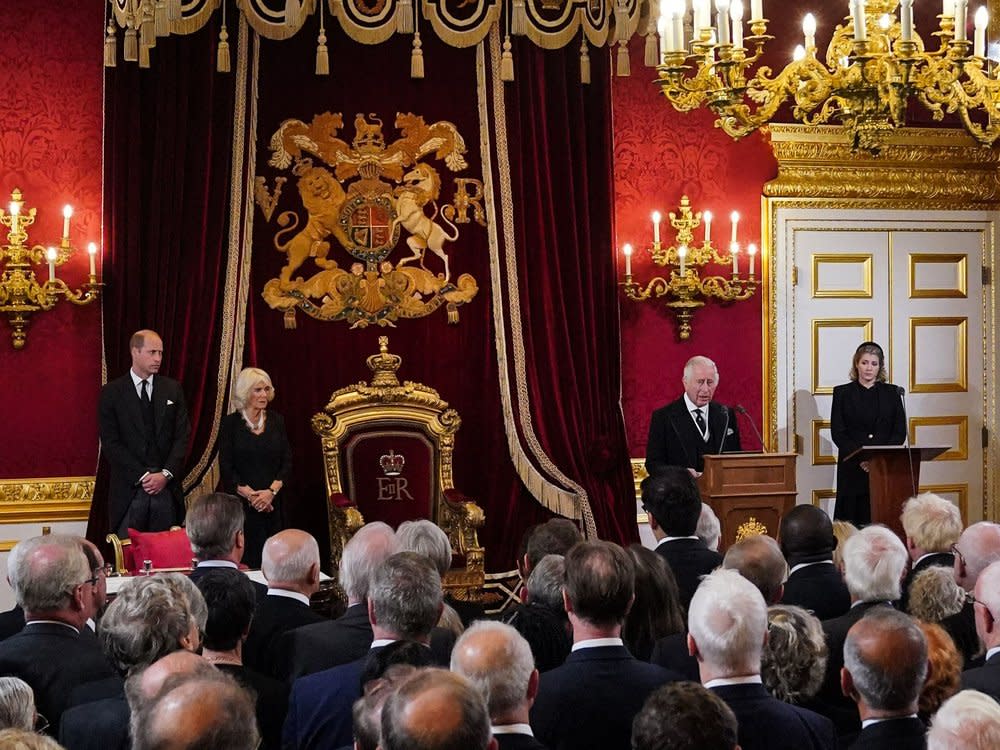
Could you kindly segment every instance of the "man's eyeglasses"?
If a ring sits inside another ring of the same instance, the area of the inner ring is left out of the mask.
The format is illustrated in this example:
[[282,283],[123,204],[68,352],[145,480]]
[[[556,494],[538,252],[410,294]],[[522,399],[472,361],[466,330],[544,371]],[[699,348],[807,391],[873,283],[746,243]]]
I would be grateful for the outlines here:
[[92,571],[93,575],[92,577],[83,581],[81,585],[88,584],[96,586],[102,577],[107,578],[114,570],[113,565],[107,564],[97,568]]
[[966,560],[964,556],[958,548],[956,544],[952,544],[950,548],[951,552],[958,558],[960,565],[963,569],[966,565]]

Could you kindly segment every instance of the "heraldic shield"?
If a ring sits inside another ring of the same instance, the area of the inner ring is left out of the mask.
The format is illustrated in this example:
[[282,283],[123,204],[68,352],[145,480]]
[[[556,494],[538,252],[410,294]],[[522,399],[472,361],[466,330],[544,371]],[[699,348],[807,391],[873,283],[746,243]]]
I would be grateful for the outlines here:
[[337,571],[344,543],[367,521],[383,521],[394,527],[406,520],[430,519],[447,533],[452,549],[452,567],[444,577],[444,586],[453,597],[465,601],[479,601],[484,583],[484,548],[479,545],[477,531],[485,522],[482,508],[453,487],[452,462],[456,435],[462,421],[433,388],[410,381],[400,384],[396,374],[403,358],[388,352],[388,337],[379,337],[380,351],[365,360],[374,375],[369,383],[358,383],[335,391],[324,409],[312,418],[313,431],[321,438],[327,488],[332,568]]

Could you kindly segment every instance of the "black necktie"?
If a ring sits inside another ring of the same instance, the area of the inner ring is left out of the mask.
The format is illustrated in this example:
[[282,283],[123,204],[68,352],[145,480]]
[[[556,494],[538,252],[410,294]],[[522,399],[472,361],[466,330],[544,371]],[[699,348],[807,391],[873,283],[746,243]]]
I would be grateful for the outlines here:
[[696,424],[703,438],[707,437],[706,436],[706,424],[704,418],[700,409],[693,410]]
[[150,404],[149,394],[147,389],[148,387],[148,380],[141,380],[141,394],[140,398],[144,405]]

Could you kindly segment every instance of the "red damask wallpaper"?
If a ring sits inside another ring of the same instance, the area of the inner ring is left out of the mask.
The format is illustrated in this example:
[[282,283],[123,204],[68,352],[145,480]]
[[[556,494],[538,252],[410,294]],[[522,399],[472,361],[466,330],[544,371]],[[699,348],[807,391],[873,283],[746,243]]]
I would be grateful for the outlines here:
[[[674,240],[666,215],[677,210],[682,194],[689,196],[694,211],[709,209],[714,213],[712,235],[716,240],[730,236],[729,215],[734,209],[741,214],[739,241],[760,245],[760,203],[764,183],[776,176],[776,165],[765,137],[756,133],[737,143],[713,126],[712,116],[703,111],[677,114],[652,82],[657,74],[643,63],[643,38],[635,38],[631,46],[631,77],[614,79],[613,95],[615,178],[616,258],[620,278],[624,279],[624,263],[619,250],[627,241],[637,248],[632,263],[635,282],[643,282],[665,270],[655,266],[644,249],[652,243],[651,212],[658,209],[664,216],[661,240]],[[724,403],[744,405],[762,431],[762,318],[760,290],[752,299],[725,307],[713,302],[695,313],[691,338],[681,343],[677,338],[674,317],[660,301],[634,302],[621,293],[622,363],[622,400],[631,457],[644,457],[650,412],[681,395],[682,366],[691,355],[702,354],[715,359],[721,374],[716,398]],[[744,449],[758,448],[750,426],[742,417],[740,425]]]
[[[3,21],[9,33],[0,34],[0,88],[5,103],[0,109],[0,200],[5,206],[14,187],[22,189],[27,207],[36,206],[39,215],[28,236],[33,244],[57,243],[62,227],[62,207],[69,202],[75,208],[70,237],[81,253],[59,268],[59,274],[75,289],[87,279],[86,243],[101,241],[101,174],[103,77],[102,58],[104,1],[100,0],[43,0],[32,3],[6,3]],[[0,440],[0,478],[91,475],[95,470],[97,450],[96,405],[101,375],[100,302],[80,308],[61,301],[53,310],[33,316],[24,350],[12,349],[8,322],[0,318],[0,417],[5,423]]]

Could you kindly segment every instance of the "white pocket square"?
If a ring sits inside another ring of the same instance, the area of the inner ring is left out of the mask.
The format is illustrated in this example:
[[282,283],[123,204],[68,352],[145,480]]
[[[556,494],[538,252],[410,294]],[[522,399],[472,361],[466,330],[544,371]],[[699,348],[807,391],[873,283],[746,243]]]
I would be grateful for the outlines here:
[[173,401],[168,399],[166,402],[166,405],[169,406],[174,404],[174,402]]
[[734,434],[734,430],[732,428],[728,428],[727,431],[727,436],[732,435]]

